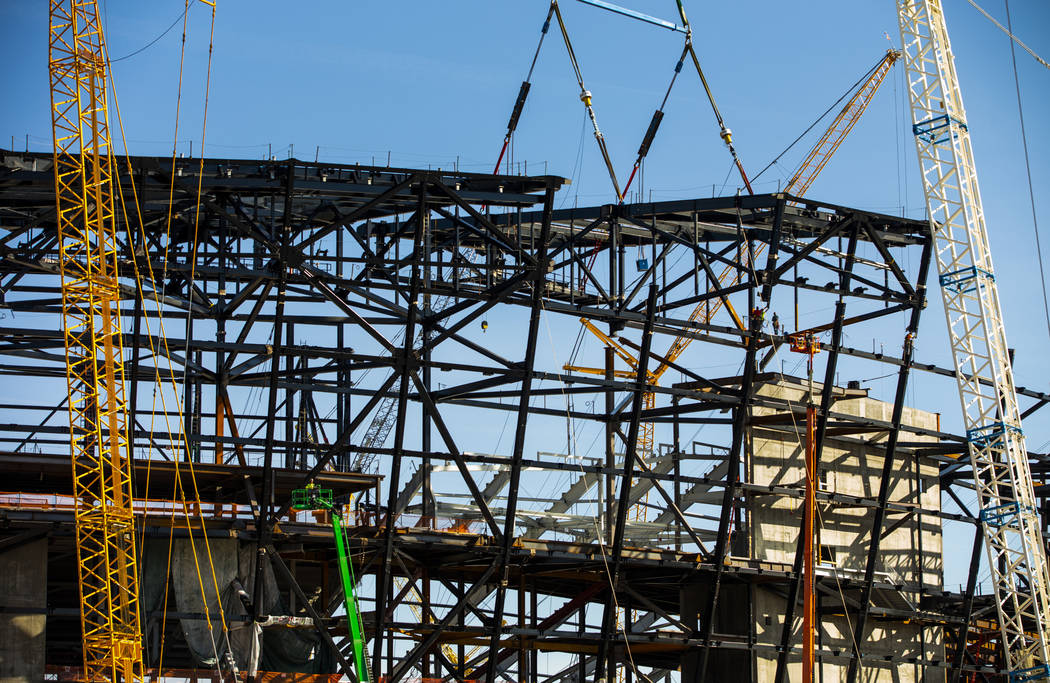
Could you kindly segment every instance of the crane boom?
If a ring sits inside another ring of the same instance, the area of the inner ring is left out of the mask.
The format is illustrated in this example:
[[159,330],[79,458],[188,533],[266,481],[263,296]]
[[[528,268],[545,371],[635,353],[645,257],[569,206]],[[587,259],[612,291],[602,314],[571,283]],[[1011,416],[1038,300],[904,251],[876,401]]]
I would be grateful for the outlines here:
[[943,12],[940,0],[896,0],[913,120],[913,129],[929,217],[935,241],[938,270],[983,530],[989,570],[992,574],[1005,659],[1012,683],[1050,677],[1047,637],[1050,604],[1048,576],[1027,455],[968,128]]
[[[900,51],[888,50],[886,54],[872,70],[870,75],[842,109],[793,175],[785,191],[802,197],[864,112],[895,61],[900,57]],[[745,323],[726,299],[719,298],[697,304],[689,316],[689,322],[709,322],[725,303],[729,314],[738,328],[745,329]],[[692,337],[680,335],[676,337],[656,368],[648,373],[650,382],[655,384],[683,353],[692,341]],[[632,368],[631,372],[614,375],[635,379],[637,364],[629,353],[625,356],[622,347],[601,333],[587,319],[581,319],[584,326],[617,352]],[[652,452],[654,439],[654,424],[644,420],[640,425],[637,448],[643,456]],[[719,275],[717,281],[720,286],[739,283],[740,271],[737,266],[726,266]],[[586,372],[592,374],[604,374],[604,370],[567,365],[562,368],[571,372]],[[645,410],[655,408],[655,394],[646,391],[643,395]],[[631,519],[641,519],[644,514],[644,506],[634,506],[631,512]],[[760,243],[754,250],[754,257],[760,256],[766,246]],[[715,108],[720,124],[722,119]],[[747,180],[738,164],[743,178]]]
[[[870,75],[840,111],[822,136],[809,152],[786,186],[784,192],[800,197],[805,195],[816,178],[861,117],[893,65],[902,54],[898,51],[890,49],[872,70]],[[723,299],[717,299],[699,304],[689,316],[690,323],[701,319],[707,324],[721,308]],[[679,358],[692,341],[692,337],[679,336],[674,341],[664,357],[673,363]],[[718,282],[721,287],[729,280],[731,285],[739,282],[740,270],[733,266],[726,266],[719,275]],[[658,378],[671,366],[662,362],[652,373]],[[755,258],[765,250],[765,244],[758,244],[754,251]],[[739,328],[745,326],[736,313],[730,311]]]
[[877,64],[868,80],[857,90],[801,164],[783,191],[798,196],[804,196],[818,175],[857,122],[893,65],[902,54],[897,50],[889,49],[881,61]]
[[344,607],[354,658],[355,671],[358,683],[371,683],[374,679],[368,664],[368,656],[360,607],[354,587],[356,583],[350,558],[349,544],[344,532],[345,521],[343,516],[342,505],[334,502],[332,489],[319,488],[311,482],[303,489],[294,490],[292,496],[292,508],[298,510],[324,511],[329,514],[337,553],[337,559],[343,591]]
[[54,145],[54,174],[61,275],[75,506],[75,520],[85,681],[142,681],[143,669],[130,462],[126,428],[124,371],[119,313],[118,246],[115,227],[110,135],[108,127],[105,42],[95,0],[50,0],[49,65]]

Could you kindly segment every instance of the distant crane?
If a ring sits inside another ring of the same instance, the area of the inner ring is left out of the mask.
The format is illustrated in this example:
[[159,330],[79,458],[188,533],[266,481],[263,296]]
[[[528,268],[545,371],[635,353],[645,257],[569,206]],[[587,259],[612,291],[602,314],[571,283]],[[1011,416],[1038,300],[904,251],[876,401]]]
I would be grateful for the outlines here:
[[[940,0],[898,0],[897,9],[913,119],[913,129],[929,218],[934,235],[936,258],[978,501],[989,570],[992,575],[1006,664],[1011,683],[1050,678],[1050,657],[1047,640],[1050,617],[1050,585],[1028,459],[1016,395],[967,122]],[[856,631],[863,634],[862,621]]]
[[113,172],[107,103],[107,61],[105,43],[96,0],[50,0],[49,63],[54,149],[54,176],[62,287],[63,328],[65,340],[75,507],[75,523],[83,640],[84,675],[86,681],[143,681],[142,643],[131,483],[131,465],[127,434],[124,371],[119,313],[118,244],[114,219]]
[[883,58],[874,68],[870,77],[857,90],[840,112],[800,165],[784,188],[784,192],[801,197],[805,196],[813,182],[860,118],[893,65],[901,56],[901,51],[889,48]]
[[[826,131],[813,147],[793,174],[784,191],[800,197],[804,195],[860,118],[901,53],[891,48],[872,70],[870,75],[836,116]],[[616,354],[630,366],[630,371],[616,371],[615,376],[636,380],[638,362],[631,351],[600,331],[589,319],[580,319],[585,328],[615,350]],[[677,336],[656,368],[648,373],[648,383],[657,384],[662,376],[677,360],[692,342],[691,336]],[[699,303],[688,317],[689,322],[708,323],[722,307],[723,299]],[[639,430],[638,453],[648,454],[653,452],[654,428],[652,422],[642,422]],[[726,266],[718,277],[718,287],[736,284],[741,278],[741,270],[733,266]],[[566,364],[564,370],[604,376],[605,370]],[[745,324],[727,300],[727,311],[740,329],[745,329]],[[643,396],[645,410],[655,407],[655,393],[646,392]],[[641,505],[632,509],[632,516],[638,518],[642,515]],[[764,251],[765,244],[758,244],[754,251],[755,258]]]
[[[353,471],[374,472],[378,464],[378,455],[373,449],[382,448],[386,441],[396,422],[396,414],[397,396],[402,379],[398,378],[392,386],[387,396],[383,397],[379,403],[372,420],[367,427],[360,443],[361,450],[351,467]],[[434,313],[438,313],[454,303],[456,298],[450,296],[436,297],[430,309]],[[423,343],[424,331],[420,330],[414,339],[413,348],[419,350]],[[487,328],[487,321],[481,324]]]

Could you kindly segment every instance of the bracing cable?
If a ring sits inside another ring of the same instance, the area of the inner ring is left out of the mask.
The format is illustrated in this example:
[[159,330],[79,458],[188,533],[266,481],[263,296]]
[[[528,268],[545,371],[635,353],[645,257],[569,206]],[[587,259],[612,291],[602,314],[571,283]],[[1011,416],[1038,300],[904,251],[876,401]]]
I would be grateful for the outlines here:
[[673,75],[659,107],[654,113],[638,150],[637,157],[630,175],[625,185],[619,203],[623,203],[625,197],[641,164],[647,155],[664,116],[664,109],[677,78],[681,71],[689,49],[688,45],[686,45],[675,66]]
[[[1011,56],[1017,101],[1019,119],[1032,215],[1033,227],[1040,274],[1040,281],[1048,333],[1050,335],[1050,304],[1048,298],[1041,242],[1039,233],[1035,200],[1026,129],[1024,118],[1014,42],[1016,39],[1010,41]],[[1012,37],[1012,25],[1009,4],[1009,0],[1005,0],[1007,25],[1009,29],[1008,34]]]
[[599,127],[593,105],[591,92],[587,90],[584,81],[567,29],[558,5],[557,0],[552,0],[551,6],[558,21],[559,27],[574,71],[580,90],[580,99],[583,103],[591,122],[596,140],[615,191],[617,200],[621,199],[622,195],[607,147],[604,136]]
[[497,174],[512,137],[516,129],[528,95],[531,88],[531,79],[542,46],[549,29],[551,20],[554,10],[554,4],[552,3],[542,28],[540,37],[525,79],[522,83],[509,120],[503,144],[493,173]]
[[720,129],[719,135],[727,147],[732,157],[735,166],[749,194],[754,194],[750,181],[744,169],[732,140],[732,132],[726,125],[718,107],[712,91],[701,66],[691,39],[691,28],[684,9],[683,0],[676,0],[680,16],[687,31],[686,49],[689,54],[700,79]]

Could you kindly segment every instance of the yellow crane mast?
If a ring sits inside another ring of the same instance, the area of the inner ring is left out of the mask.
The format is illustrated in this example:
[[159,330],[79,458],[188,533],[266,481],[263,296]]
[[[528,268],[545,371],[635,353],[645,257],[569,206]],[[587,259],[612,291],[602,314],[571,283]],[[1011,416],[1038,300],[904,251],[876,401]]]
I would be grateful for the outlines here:
[[142,646],[131,481],[131,463],[127,434],[124,371],[119,310],[118,251],[114,211],[113,168],[107,106],[107,64],[105,43],[96,0],[50,0],[49,64],[54,144],[54,175],[60,258],[75,506],[75,520],[85,681],[143,681]]
[[[899,51],[891,49],[872,70],[871,74],[839,112],[826,131],[810,151],[791,178],[784,191],[799,197],[804,196],[818,175],[860,118],[893,65],[902,56]],[[610,347],[632,368],[628,371],[615,371],[615,377],[637,379],[637,360],[631,352],[602,332],[588,319],[580,319],[585,328]],[[657,384],[661,377],[682,354],[692,341],[691,337],[677,336],[658,366],[647,374],[648,384]],[[687,318],[691,322],[708,323],[722,307],[723,299],[699,303]],[[644,421],[640,424],[637,449],[643,458],[652,453],[654,437],[654,423]],[[739,282],[741,269],[727,265],[718,276],[718,287],[731,286]],[[604,376],[605,370],[566,364],[564,370]],[[727,301],[727,310],[737,327],[745,330],[745,324]],[[644,518],[644,505],[637,505],[631,508],[630,518],[637,520]],[[655,408],[655,394],[647,391],[643,396],[645,409]],[[765,245],[760,243],[753,252],[756,257],[764,251]]]

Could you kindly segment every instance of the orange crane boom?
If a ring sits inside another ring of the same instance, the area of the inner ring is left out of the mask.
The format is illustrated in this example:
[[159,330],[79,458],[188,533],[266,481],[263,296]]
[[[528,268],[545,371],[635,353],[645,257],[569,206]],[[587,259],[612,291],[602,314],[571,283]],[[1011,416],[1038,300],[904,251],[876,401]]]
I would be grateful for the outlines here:
[[901,56],[901,52],[894,49],[889,49],[870,77],[857,91],[836,117],[834,121],[800,165],[785,188],[785,192],[799,196],[804,196],[818,175],[860,118],[893,65]]
[[[898,51],[890,49],[838,114],[795,172],[783,191],[799,197],[803,196],[865,111],[892,66],[902,54]],[[587,329],[615,351],[632,369],[628,371],[615,371],[615,376],[632,379],[637,378],[637,362],[633,355],[598,329],[588,319],[580,319]],[[657,384],[660,378],[682,354],[692,341],[691,337],[677,336],[658,366],[648,373],[648,382]],[[707,324],[722,307],[723,298],[698,304],[688,318],[689,322],[701,321]],[[654,435],[652,422],[642,422],[640,426],[637,449],[640,454],[652,453]],[[718,286],[735,285],[740,280],[740,268],[727,265],[718,276]],[[565,371],[604,375],[605,371],[600,369],[565,364]],[[738,328],[745,329],[745,323],[726,300],[727,310]],[[644,395],[644,405],[647,410],[655,407],[655,394],[647,391]],[[631,519],[641,519],[644,515],[644,505],[632,507]],[[764,251],[765,245],[761,244],[753,250],[756,257]]]
[[[863,114],[894,63],[902,54],[890,48],[869,77],[842,109],[797,169],[784,189],[785,193],[803,197],[835,152]],[[708,311],[702,322],[708,323],[722,306],[722,299],[716,299],[708,306],[702,303],[697,306],[689,317],[690,323],[700,319],[704,312]],[[664,358],[674,363],[691,342],[692,337],[676,337]],[[740,278],[740,269],[727,265],[721,273],[718,280],[720,286],[736,284]],[[653,373],[657,380],[671,366],[662,362]],[[744,326],[738,315],[730,311],[735,323],[743,330]],[[764,251],[766,245],[758,244],[754,251],[756,257]]]

